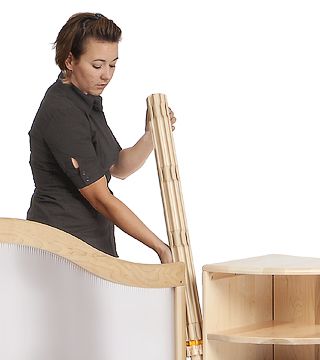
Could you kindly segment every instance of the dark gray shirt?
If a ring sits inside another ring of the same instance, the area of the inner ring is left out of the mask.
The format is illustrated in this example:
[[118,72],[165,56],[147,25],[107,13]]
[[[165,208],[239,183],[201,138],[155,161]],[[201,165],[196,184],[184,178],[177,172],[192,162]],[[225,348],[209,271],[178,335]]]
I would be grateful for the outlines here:
[[[27,215],[27,219],[47,224],[65,231],[83,240],[94,247],[113,256],[117,256],[114,235],[114,225],[102,215],[96,211],[78,190],[94,182],[103,176],[106,176],[108,183],[111,177],[109,169],[116,161],[121,148],[107,124],[103,111],[101,97],[83,94],[75,85],[64,84],[59,78],[47,91],[42,101],[29,133],[30,139],[30,164],[32,171],[35,185],[35,189]],[[78,163],[80,168],[75,168],[72,162],[73,157]]]

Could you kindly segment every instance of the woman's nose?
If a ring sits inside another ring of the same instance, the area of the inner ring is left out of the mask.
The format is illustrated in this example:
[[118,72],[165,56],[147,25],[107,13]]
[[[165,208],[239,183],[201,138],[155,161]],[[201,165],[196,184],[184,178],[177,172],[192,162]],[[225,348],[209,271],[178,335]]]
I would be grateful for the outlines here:
[[112,75],[111,74],[110,68],[108,67],[106,67],[102,73],[101,78],[104,80],[110,80]]

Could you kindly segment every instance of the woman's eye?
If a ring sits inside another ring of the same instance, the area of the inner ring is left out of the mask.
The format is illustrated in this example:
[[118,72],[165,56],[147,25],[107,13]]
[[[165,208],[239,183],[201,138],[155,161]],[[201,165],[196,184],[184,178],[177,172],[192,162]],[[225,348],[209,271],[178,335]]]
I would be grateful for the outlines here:
[[101,68],[101,65],[91,65],[94,67],[92,68],[99,69]]
[[110,68],[115,68],[117,66],[115,65],[110,65],[109,64]]

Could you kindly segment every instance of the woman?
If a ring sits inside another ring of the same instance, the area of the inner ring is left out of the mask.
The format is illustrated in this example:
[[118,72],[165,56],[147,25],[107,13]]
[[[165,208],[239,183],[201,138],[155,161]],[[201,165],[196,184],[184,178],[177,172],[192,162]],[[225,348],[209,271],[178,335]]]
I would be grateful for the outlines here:
[[[172,262],[172,257],[169,247],[147,228],[139,218],[109,190],[108,186],[111,176],[123,179],[140,168],[153,149],[151,134],[147,126],[145,133],[133,147],[126,149],[121,148],[107,124],[103,112],[101,94],[112,78],[118,57],[118,45],[121,35],[121,29],[112,21],[100,14],[86,13],[79,13],[72,16],[61,29],[55,43],[57,64],[61,70],[59,78],[47,91],[36,115],[29,134],[31,151],[30,162],[35,184],[35,189],[27,215],[27,219],[48,224],[72,234],[98,249],[113,256],[117,256],[114,234],[114,224],[130,235],[156,251],[162,263]],[[176,120],[171,112],[171,123]]]

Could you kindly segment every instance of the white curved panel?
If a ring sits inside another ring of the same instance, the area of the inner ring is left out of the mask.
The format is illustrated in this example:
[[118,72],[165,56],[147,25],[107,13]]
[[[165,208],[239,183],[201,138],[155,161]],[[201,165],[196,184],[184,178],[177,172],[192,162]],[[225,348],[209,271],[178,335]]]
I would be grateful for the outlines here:
[[0,359],[13,360],[133,360],[174,360],[174,289],[154,289],[138,288],[111,283],[88,272],[64,259],[46,251],[20,245],[0,244]]

